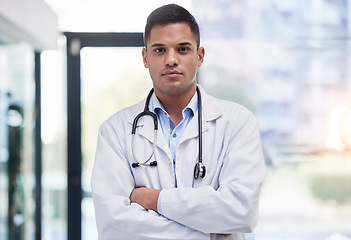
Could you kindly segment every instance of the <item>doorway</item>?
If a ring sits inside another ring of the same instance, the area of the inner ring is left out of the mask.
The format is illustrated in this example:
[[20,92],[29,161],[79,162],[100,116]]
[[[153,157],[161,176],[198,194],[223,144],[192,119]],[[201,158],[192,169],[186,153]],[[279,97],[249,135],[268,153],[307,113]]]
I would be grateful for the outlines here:
[[143,44],[143,38],[142,33],[65,33],[67,40],[67,104],[68,116],[67,120],[68,130],[68,161],[67,165],[68,173],[68,240],[84,239],[83,240],[97,239],[94,211],[91,195],[90,180],[94,159],[98,129],[102,122],[118,110],[133,104],[145,98],[152,85],[148,72],[143,66],[141,55],[141,48]]

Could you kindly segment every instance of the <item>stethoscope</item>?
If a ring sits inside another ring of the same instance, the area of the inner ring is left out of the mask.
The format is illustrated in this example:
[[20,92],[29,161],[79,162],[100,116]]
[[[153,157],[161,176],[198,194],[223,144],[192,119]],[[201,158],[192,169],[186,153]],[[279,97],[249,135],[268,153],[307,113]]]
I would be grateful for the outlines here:
[[[147,97],[145,104],[144,111],[138,114],[135,118],[133,122],[132,129],[132,136],[131,141],[132,153],[136,162],[132,164],[133,169],[140,166],[140,165],[145,166],[158,166],[156,161],[150,161],[155,152],[157,135],[158,125],[158,120],[156,114],[150,111],[149,110],[149,103],[151,98],[154,91],[152,88]],[[152,152],[146,161],[142,162],[138,160],[135,154],[134,147],[134,138],[137,126],[137,123],[140,118],[147,115],[153,117],[154,127],[154,139]],[[202,162],[202,105],[201,94],[199,89],[197,86],[196,90],[198,95],[198,124],[199,146],[199,157],[198,161],[195,166],[194,171],[194,178],[198,180],[198,177],[204,178],[206,173],[206,168]]]

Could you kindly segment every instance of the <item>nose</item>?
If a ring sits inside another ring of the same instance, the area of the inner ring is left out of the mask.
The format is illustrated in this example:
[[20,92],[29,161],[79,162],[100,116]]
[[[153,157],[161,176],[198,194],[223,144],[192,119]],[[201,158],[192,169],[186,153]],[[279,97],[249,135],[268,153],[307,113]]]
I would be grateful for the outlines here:
[[177,52],[174,50],[169,50],[166,55],[165,64],[167,66],[177,66],[179,63],[177,55]]

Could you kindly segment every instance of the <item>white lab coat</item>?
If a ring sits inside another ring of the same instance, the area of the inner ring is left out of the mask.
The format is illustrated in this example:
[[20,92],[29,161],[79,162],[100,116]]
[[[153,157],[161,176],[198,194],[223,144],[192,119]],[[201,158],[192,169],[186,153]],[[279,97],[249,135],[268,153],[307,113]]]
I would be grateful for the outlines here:
[[[245,108],[235,103],[216,99],[208,95],[201,88],[203,109],[203,162],[207,169],[206,176],[202,179],[194,180],[193,175],[194,167],[198,160],[198,135],[197,112],[183,133],[176,152],[177,159],[175,169],[178,188],[174,188],[175,181],[172,157],[159,125],[159,132],[157,136],[157,145],[154,156],[150,161],[157,160],[157,167],[143,166],[132,168],[131,164],[135,162],[131,148],[131,133],[132,123],[135,116],[143,110],[145,100],[135,105],[120,111],[115,114],[102,124],[99,130],[96,156],[92,176],[92,193],[95,209],[99,240],[115,240],[119,239],[128,240],[146,240],[166,239],[170,240],[201,239],[245,239],[244,233],[252,231],[256,224],[258,211],[259,192],[264,179],[265,167],[257,124],[253,114]],[[154,135],[153,122],[150,116],[139,119],[135,140],[135,145],[137,158],[144,162],[152,151]],[[135,187],[145,187],[162,189],[161,203],[163,216],[151,210],[146,210],[138,204],[134,203],[130,204],[129,196]]]

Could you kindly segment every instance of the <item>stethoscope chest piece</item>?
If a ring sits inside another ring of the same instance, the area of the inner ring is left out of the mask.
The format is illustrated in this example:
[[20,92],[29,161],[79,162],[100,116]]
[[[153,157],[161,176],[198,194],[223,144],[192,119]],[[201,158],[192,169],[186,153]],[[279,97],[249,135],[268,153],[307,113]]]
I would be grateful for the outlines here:
[[204,178],[206,173],[206,167],[201,163],[203,162],[200,162],[196,164],[194,170],[194,178],[197,179],[198,179],[200,175],[201,178]]

